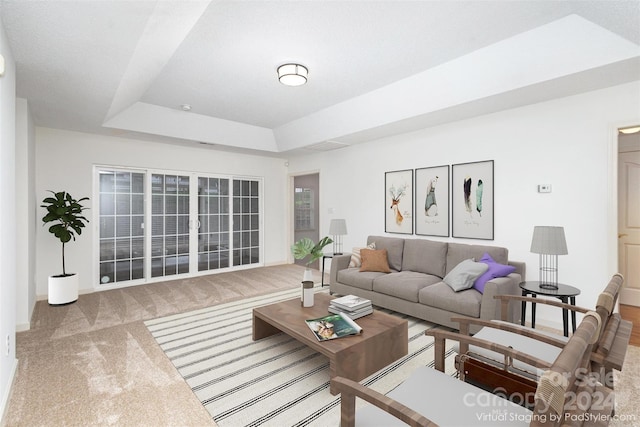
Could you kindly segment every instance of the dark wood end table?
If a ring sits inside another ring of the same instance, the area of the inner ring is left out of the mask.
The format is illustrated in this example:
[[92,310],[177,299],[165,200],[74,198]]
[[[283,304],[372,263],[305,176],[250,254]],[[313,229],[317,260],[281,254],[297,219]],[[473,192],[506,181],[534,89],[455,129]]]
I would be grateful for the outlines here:
[[[541,286],[542,282],[538,281],[526,281],[519,284],[522,291],[522,296],[531,295],[534,299],[538,295],[555,297],[564,303],[568,303],[575,306],[575,297],[582,292],[575,287],[563,284],[558,284],[558,289],[552,289]],[[568,338],[568,310],[563,308],[563,324],[564,336]],[[522,301],[522,310],[521,325],[525,326],[526,310],[526,302]],[[531,325],[535,330],[536,310],[536,303],[532,303],[532,320]],[[576,314],[574,310],[571,313],[573,333],[576,329]]]

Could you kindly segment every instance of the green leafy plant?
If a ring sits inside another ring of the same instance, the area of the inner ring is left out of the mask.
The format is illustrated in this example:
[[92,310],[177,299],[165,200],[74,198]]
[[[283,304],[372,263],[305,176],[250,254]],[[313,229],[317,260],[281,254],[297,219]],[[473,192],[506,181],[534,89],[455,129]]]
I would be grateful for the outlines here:
[[333,243],[332,239],[328,237],[323,237],[318,243],[314,243],[310,238],[303,238],[296,242],[291,248],[293,255],[295,259],[304,259],[309,256],[309,259],[306,264],[308,266],[315,261],[322,257],[323,255],[322,249],[329,244]]
[[75,242],[75,234],[80,235],[85,224],[90,221],[81,214],[87,208],[82,206],[81,202],[90,199],[85,197],[78,200],[74,199],[70,194],[64,191],[60,192],[56,192],[50,191],[54,196],[43,199],[41,207],[46,208],[47,212],[42,219],[44,224],[53,223],[48,230],[58,238],[62,244],[62,266],[63,272],[61,276],[63,277],[67,276],[65,266],[65,244],[73,239]]

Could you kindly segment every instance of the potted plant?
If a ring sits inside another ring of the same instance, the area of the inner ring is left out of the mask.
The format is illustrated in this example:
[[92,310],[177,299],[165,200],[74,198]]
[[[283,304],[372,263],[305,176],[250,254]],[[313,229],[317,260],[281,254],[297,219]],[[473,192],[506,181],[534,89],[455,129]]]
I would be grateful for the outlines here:
[[81,214],[86,208],[80,203],[90,198],[86,197],[76,200],[66,191],[56,192],[50,191],[54,196],[43,199],[41,206],[47,209],[46,215],[42,218],[43,224],[53,223],[48,229],[62,244],[62,273],[54,276],[49,276],[48,285],[48,300],[50,305],[63,305],[75,302],[78,297],[78,276],[75,272],[67,274],[65,263],[65,244],[73,239],[75,242],[75,234],[80,235],[88,220]]
[[303,238],[296,242],[291,248],[293,255],[295,259],[302,259],[309,258],[306,264],[306,269],[303,277],[303,281],[307,281],[312,280],[312,273],[309,266],[315,261],[322,257],[323,253],[322,249],[334,241],[328,237],[323,237],[318,243],[314,243],[310,238]]

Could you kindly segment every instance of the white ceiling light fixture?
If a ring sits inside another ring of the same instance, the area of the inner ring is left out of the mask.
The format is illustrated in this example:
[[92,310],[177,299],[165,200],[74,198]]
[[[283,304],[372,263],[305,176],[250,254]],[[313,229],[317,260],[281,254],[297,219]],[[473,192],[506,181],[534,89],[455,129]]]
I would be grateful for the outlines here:
[[640,126],[634,126],[636,127],[623,128],[619,129],[619,132],[625,134],[633,134],[639,132],[640,132]]
[[278,67],[277,71],[279,80],[283,84],[289,86],[299,86],[304,84],[307,82],[308,74],[308,69],[304,66],[299,64],[290,63],[284,64]]
[[192,110],[192,106],[189,104],[181,104],[180,106],[183,111],[188,112]]

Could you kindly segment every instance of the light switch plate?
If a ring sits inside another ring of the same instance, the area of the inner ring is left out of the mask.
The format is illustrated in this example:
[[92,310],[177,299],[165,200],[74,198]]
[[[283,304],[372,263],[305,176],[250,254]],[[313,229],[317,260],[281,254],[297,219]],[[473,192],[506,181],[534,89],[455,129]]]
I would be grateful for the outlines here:
[[5,60],[3,56],[1,54],[0,56],[0,76],[1,78],[4,74],[5,70]]

